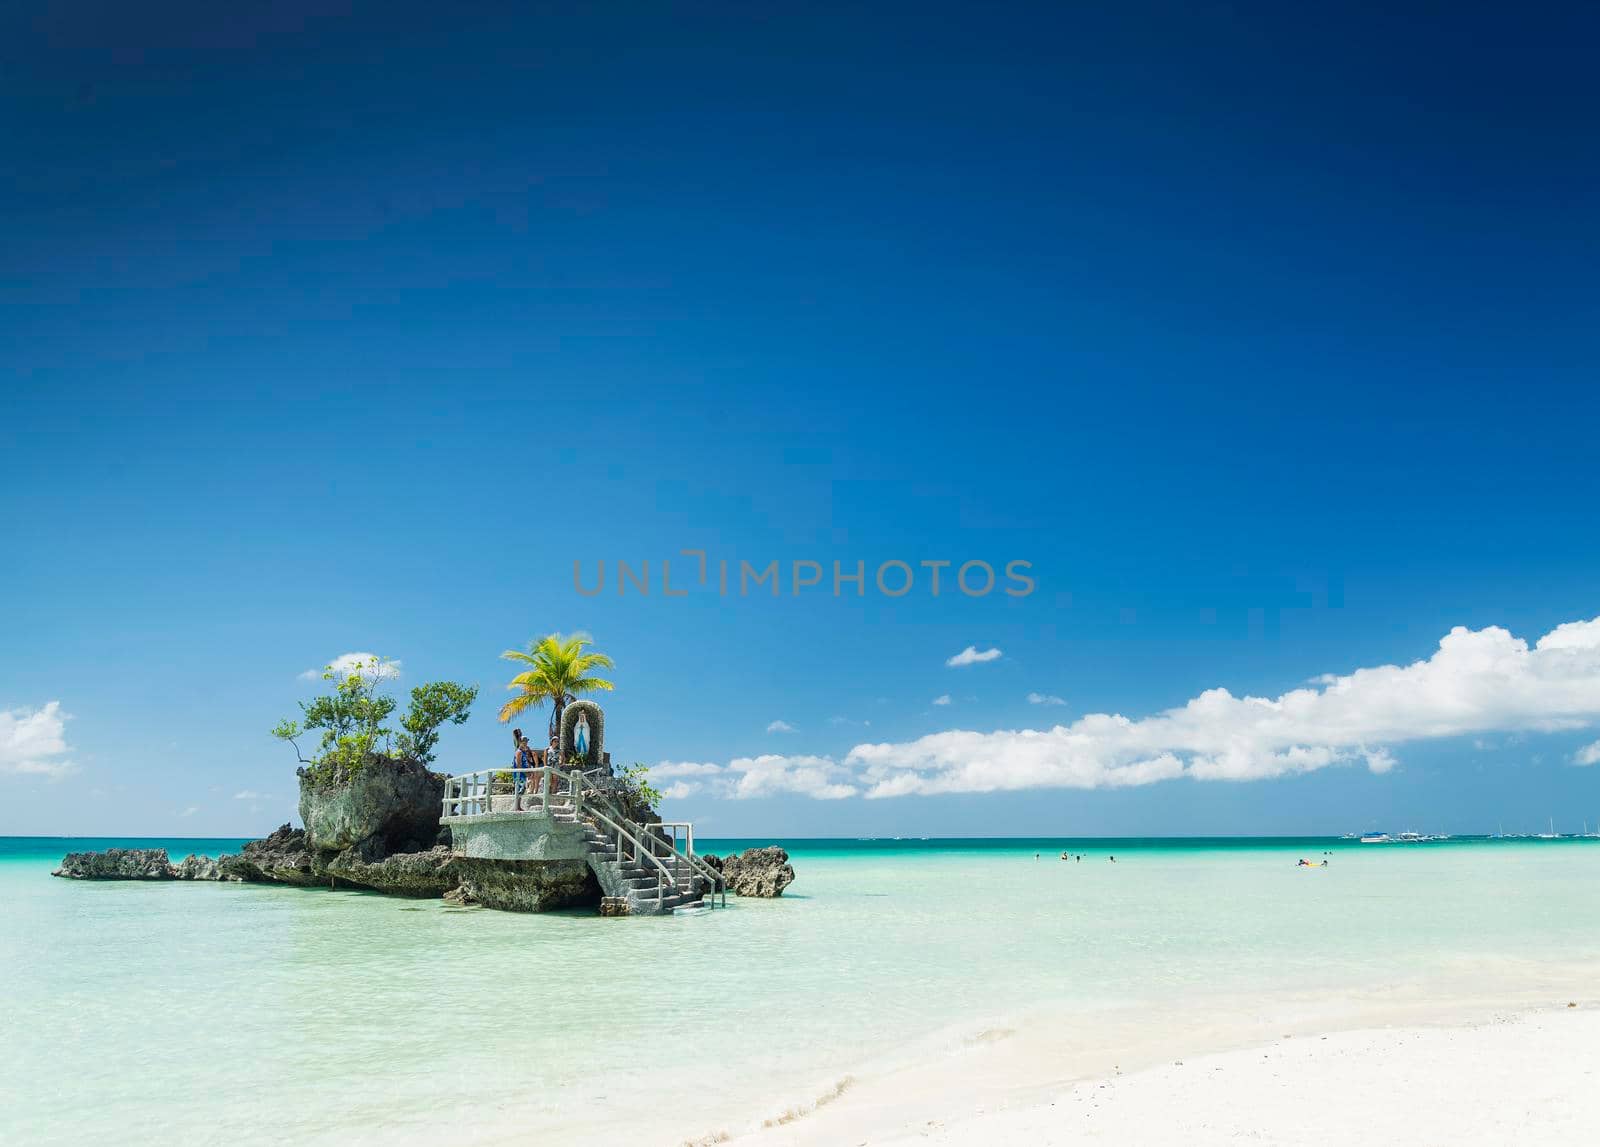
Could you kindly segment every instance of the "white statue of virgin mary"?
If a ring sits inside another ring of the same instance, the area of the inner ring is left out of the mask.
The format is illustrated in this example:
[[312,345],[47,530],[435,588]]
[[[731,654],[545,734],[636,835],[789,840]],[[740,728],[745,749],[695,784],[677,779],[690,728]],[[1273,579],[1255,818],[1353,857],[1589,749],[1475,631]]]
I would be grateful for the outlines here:
[[574,750],[581,757],[587,757],[590,741],[590,730],[586,713],[581,712],[574,729]]

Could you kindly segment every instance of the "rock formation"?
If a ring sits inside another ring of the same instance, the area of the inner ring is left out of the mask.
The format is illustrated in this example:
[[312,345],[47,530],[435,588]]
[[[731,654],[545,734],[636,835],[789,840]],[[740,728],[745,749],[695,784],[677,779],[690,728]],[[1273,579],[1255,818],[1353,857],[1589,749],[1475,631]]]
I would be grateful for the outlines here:
[[729,892],[741,896],[765,898],[776,898],[795,880],[795,874],[786,851],[780,847],[772,846],[763,848],[754,848],[722,858],[710,853],[704,857],[707,863],[723,873]]
[[[444,779],[416,761],[373,755],[361,769],[338,779],[321,778],[302,768],[300,810],[306,829],[284,824],[264,839],[246,843],[238,854],[212,858],[192,855],[175,865],[163,849],[112,849],[103,853],[70,853],[54,875],[75,879],[227,881],[364,888],[392,895],[447,898],[453,902],[516,911],[538,911],[581,905],[599,905],[606,911],[598,878],[586,860],[493,860],[457,855],[450,848],[450,829],[440,823]],[[707,861],[725,873],[729,891],[741,896],[776,897],[795,879],[785,850],[771,846]],[[610,796],[642,823],[655,817],[619,779],[601,779]]]
[[300,768],[300,813],[310,847],[318,853],[337,853],[364,846],[369,856],[378,851],[383,855],[427,849],[437,843],[445,778],[416,760],[372,754],[356,772],[325,778],[310,769]]
[[264,839],[247,843],[237,856],[226,856],[219,859],[219,869],[226,876],[236,879],[259,882],[273,882],[303,885],[314,885],[326,882],[315,869],[304,831],[285,824]]
[[597,904],[602,898],[598,882],[586,862],[581,860],[540,861],[514,860],[484,860],[456,857],[452,869],[467,900],[487,907],[513,911],[539,912],[555,908]]
[[69,853],[53,875],[73,879],[104,880],[171,880],[180,878],[165,849],[113,849],[102,852]]
[[221,863],[226,857],[214,860],[208,856],[190,854],[184,860],[173,866],[174,878],[181,880],[214,881],[239,881],[239,877],[223,873]]
[[333,783],[300,771],[301,813],[308,829],[297,829],[286,823],[264,839],[247,843],[238,854],[216,858],[191,856],[174,866],[165,850],[112,850],[102,853],[75,853],[66,857],[56,875],[77,879],[220,880],[312,886],[346,885],[399,895],[438,896],[460,884],[448,845],[448,832],[439,825],[444,779],[416,762],[374,755],[359,772]]
[[349,849],[334,855],[329,859],[318,858],[316,870],[330,882],[354,885],[393,895],[424,897],[438,897],[458,886],[462,880],[456,868],[458,861],[448,847],[437,846],[423,851],[397,853],[371,860],[359,849]]
[[286,825],[261,844],[274,866],[257,865],[266,877],[293,883],[343,884],[395,895],[438,897],[461,883],[448,845],[449,833],[440,824],[445,779],[416,760],[373,754],[358,771],[329,779],[306,769],[300,769],[300,813],[306,828],[297,834]]

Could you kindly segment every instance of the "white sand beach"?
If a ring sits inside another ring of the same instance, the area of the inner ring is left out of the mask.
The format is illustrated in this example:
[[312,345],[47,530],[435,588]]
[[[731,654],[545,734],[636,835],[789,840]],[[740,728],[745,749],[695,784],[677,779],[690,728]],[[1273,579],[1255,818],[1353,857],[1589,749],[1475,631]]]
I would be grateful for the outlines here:
[[[1087,1142],[1148,1145],[1251,1143],[1306,1145],[1394,1138],[1420,1144],[1593,1141],[1600,1120],[1600,1008],[1592,1003],[1487,1013],[1472,1022],[1419,1022],[1318,1034],[1287,1032],[1275,1039],[1130,1070],[1113,1069],[1055,1087],[1039,1084],[1041,1043],[1018,1033],[994,1032],[973,1041],[967,1053],[871,1079],[845,1079],[813,1105],[780,1114],[758,1131],[713,1141],[774,1145],[1067,1144]],[[1136,1057],[1143,1049],[1127,1042],[1110,1054]]]

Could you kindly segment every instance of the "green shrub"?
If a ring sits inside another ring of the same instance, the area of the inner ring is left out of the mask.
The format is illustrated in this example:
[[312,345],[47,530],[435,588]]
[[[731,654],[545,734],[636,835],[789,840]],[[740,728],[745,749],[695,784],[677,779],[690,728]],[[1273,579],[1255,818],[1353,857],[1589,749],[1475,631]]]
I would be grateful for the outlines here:
[[[383,660],[375,659],[341,671],[327,666],[322,679],[335,683],[334,692],[300,703],[302,718],[284,720],[272,730],[272,735],[291,744],[309,776],[321,784],[332,783],[357,773],[375,753],[392,754],[397,744],[400,755],[427,764],[433,762],[442,724],[461,725],[467,718],[479,690],[452,682],[431,682],[412,688],[410,708],[401,716],[399,736],[385,724],[398,705],[395,698],[380,690]],[[302,752],[297,739],[314,732],[321,733],[316,749],[309,758]]]
[[658,812],[660,803],[663,798],[662,793],[649,784],[647,778],[650,767],[638,761],[620,771],[618,778],[632,803],[649,808],[652,813]]

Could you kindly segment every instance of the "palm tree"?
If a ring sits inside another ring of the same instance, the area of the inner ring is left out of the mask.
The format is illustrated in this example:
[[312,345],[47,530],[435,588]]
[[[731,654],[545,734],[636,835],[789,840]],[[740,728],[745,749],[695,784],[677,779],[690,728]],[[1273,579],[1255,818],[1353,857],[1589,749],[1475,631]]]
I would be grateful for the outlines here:
[[526,651],[506,650],[501,658],[526,665],[527,669],[513,678],[507,688],[518,693],[502,707],[498,715],[500,722],[507,722],[527,709],[550,702],[553,708],[549,729],[552,735],[558,729],[564,707],[580,694],[614,689],[611,681],[593,675],[595,670],[614,667],[611,658],[603,653],[586,651],[593,640],[587,633],[578,632],[569,636],[553,633],[530,642]]

